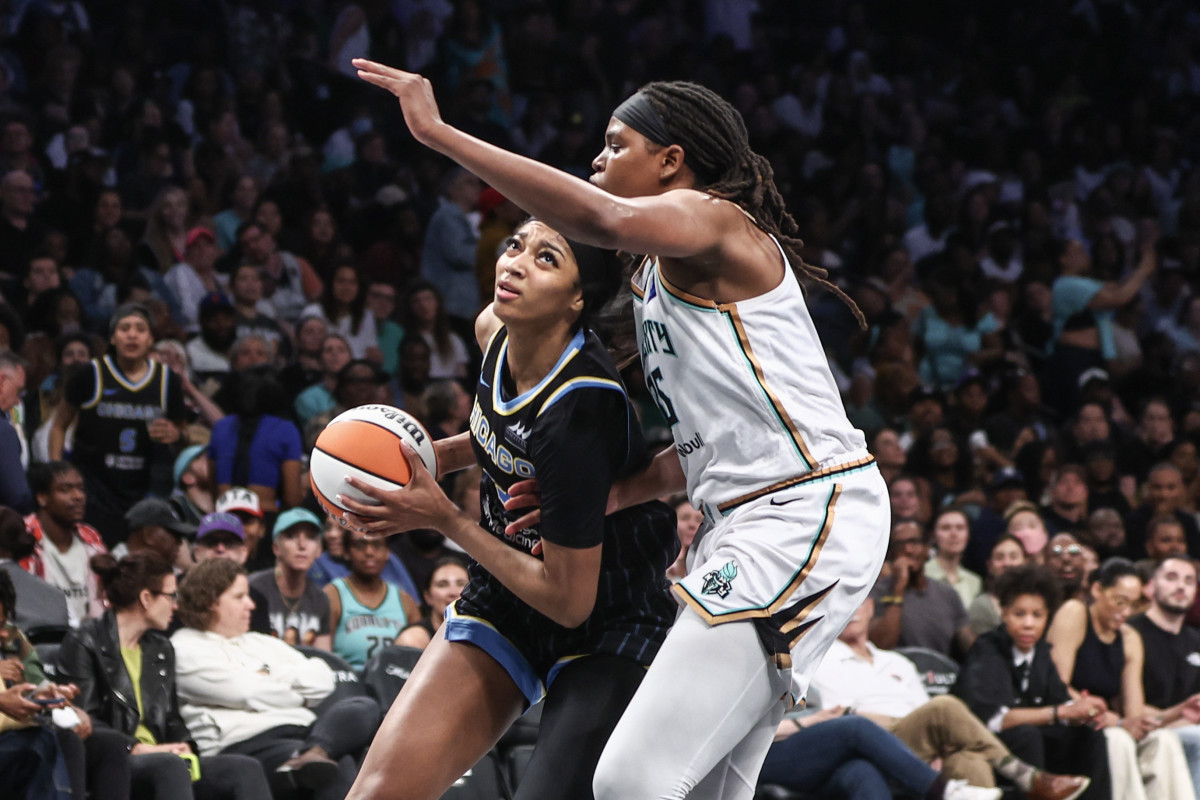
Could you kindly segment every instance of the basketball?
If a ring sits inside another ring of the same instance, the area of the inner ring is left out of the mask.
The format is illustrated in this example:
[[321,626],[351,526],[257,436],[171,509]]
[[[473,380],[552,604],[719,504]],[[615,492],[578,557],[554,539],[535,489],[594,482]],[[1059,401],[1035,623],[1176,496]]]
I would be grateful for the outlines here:
[[347,410],[330,421],[318,437],[310,457],[310,480],[315,496],[326,511],[339,519],[346,509],[334,500],[339,494],[367,504],[376,504],[374,500],[346,484],[344,478],[350,476],[383,490],[393,490],[407,485],[411,477],[411,468],[400,445],[404,441],[417,452],[424,465],[435,477],[438,473],[437,460],[431,436],[420,422],[400,409],[384,405],[366,405]]

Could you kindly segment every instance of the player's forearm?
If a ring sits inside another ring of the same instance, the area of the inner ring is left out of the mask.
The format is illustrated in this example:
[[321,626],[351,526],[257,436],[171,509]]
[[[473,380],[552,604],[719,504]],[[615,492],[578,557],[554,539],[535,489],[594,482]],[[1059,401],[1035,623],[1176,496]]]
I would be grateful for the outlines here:
[[468,468],[476,464],[474,453],[471,446],[470,434],[465,432],[436,441],[434,447],[437,457],[438,479],[448,474]]
[[619,245],[613,238],[613,223],[623,213],[621,200],[581,179],[562,171],[487,143],[449,125],[442,125],[433,140],[428,143],[432,148],[451,158],[511,200],[515,204],[559,231],[564,236],[607,249],[616,249]]
[[439,530],[450,539],[459,545],[484,568],[519,598],[535,610],[561,625],[572,628],[581,624],[590,614],[595,602],[596,585],[594,580],[590,587],[585,587],[582,581],[556,580],[547,567],[546,562],[507,545],[482,528],[463,512],[457,512],[439,525]]
[[678,457],[673,447],[668,447],[655,456],[648,467],[642,472],[624,479],[613,485],[616,503],[609,512],[626,508],[686,489],[686,478]]

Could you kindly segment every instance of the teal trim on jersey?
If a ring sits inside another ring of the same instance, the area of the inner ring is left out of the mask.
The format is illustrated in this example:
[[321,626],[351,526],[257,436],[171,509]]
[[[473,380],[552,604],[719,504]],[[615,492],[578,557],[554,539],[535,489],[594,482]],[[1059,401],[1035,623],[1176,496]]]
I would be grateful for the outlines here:
[[778,601],[783,592],[790,586],[795,579],[808,565],[811,560],[822,530],[828,522],[830,510],[837,492],[836,484],[831,491],[825,505],[824,514],[805,559],[800,565],[784,583],[783,588],[765,604],[738,609],[732,609],[714,612],[706,605],[702,599],[691,592],[683,581],[674,585],[686,593],[693,601],[704,609],[709,616],[717,620],[721,617],[748,612],[754,612],[766,609]]
[[550,371],[536,386],[507,402],[501,397],[502,377],[502,369],[506,359],[508,343],[507,338],[500,346],[500,351],[497,356],[493,379],[493,408],[497,413],[507,416],[519,411],[531,402],[543,390],[582,349],[584,342],[584,332],[582,327],[572,339],[558,361]]
[[443,626],[445,638],[451,642],[467,642],[481,649],[491,657],[506,671],[528,703],[527,710],[545,698],[546,687],[516,646],[486,619],[458,613],[455,603],[447,607],[447,615]]
[[582,388],[601,388],[615,390],[625,396],[625,388],[619,383],[613,380],[590,377],[581,377],[567,381],[550,395],[537,412],[538,416],[545,412],[552,405],[564,396],[575,389]]
[[[806,458],[799,444],[789,428],[786,421],[781,417],[766,388],[759,379],[753,361],[743,346],[730,310],[722,308],[721,312],[729,324],[733,339],[744,358],[754,382],[758,386],[767,405],[771,410],[792,445],[795,452],[806,469],[813,470],[816,466]],[[736,304],[732,306],[736,311]]]

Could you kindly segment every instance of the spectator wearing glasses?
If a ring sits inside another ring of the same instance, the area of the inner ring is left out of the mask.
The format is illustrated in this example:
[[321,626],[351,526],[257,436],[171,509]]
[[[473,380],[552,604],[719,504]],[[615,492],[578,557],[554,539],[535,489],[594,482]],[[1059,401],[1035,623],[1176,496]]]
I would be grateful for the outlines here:
[[170,564],[152,553],[136,553],[119,560],[107,555],[96,556],[91,563],[103,583],[111,608],[99,618],[88,620],[65,638],[59,657],[60,676],[80,689],[76,701],[92,718],[96,726],[125,738],[134,795],[181,798],[221,796],[233,800],[259,800],[270,793],[261,765],[250,757],[234,755],[205,756],[200,759],[200,780],[193,784],[184,755],[197,755],[197,748],[180,712],[175,686],[175,653],[165,635],[176,606],[176,580]]
[[408,624],[420,618],[419,608],[412,596],[383,580],[382,574],[390,555],[386,539],[344,529],[342,542],[350,574],[332,581],[324,590],[330,606],[330,628],[333,632],[333,651],[345,659],[356,669],[362,669],[370,657],[380,648],[392,643]]
[[1044,564],[1053,571],[1059,580],[1062,596],[1066,599],[1074,598],[1086,601],[1084,586],[1085,575],[1083,567],[1084,557],[1083,549],[1076,537],[1069,533],[1060,533],[1051,538],[1044,553]]
[[1046,636],[1057,672],[1075,699],[1086,697],[1103,700],[1107,707],[1092,720],[1095,727],[1104,731],[1115,798],[1193,800],[1194,794],[1179,736],[1163,726],[1163,716],[1146,708],[1143,684],[1144,648],[1140,634],[1126,622],[1143,593],[1143,583],[1131,561],[1115,557],[1102,564],[1090,590],[1091,606],[1077,599],[1067,600],[1054,616]]

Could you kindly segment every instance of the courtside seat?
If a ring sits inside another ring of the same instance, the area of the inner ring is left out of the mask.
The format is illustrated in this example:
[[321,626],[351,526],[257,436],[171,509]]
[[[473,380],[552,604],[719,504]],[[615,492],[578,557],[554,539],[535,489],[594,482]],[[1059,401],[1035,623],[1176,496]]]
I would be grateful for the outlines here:
[[333,653],[315,647],[304,645],[295,645],[298,651],[309,657],[316,657],[325,661],[335,673],[335,686],[334,691],[313,709],[317,714],[321,714],[327,708],[344,698],[367,696],[368,692],[359,675],[345,659]]
[[949,693],[957,678],[960,668],[958,663],[943,653],[923,647],[906,647],[895,649],[914,663],[928,694],[933,697]]
[[375,698],[386,712],[409,677],[423,651],[418,648],[395,645],[389,645],[376,652],[368,661],[363,670],[363,682],[368,693]]

